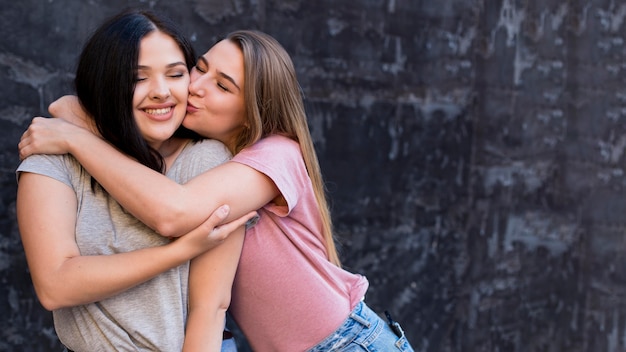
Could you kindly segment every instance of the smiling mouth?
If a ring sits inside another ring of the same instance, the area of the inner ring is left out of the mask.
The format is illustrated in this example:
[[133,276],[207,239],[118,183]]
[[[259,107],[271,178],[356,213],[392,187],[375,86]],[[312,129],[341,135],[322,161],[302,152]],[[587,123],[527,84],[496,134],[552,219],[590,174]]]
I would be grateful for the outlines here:
[[154,115],[164,115],[169,113],[172,109],[172,107],[167,107],[169,108],[150,109],[144,109],[144,110],[147,114]]

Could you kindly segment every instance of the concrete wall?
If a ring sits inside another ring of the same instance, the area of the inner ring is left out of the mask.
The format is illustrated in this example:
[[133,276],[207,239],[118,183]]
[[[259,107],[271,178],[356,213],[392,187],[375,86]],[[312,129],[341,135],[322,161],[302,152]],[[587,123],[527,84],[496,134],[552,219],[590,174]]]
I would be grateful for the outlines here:
[[218,35],[237,28],[258,28],[275,36],[293,56],[307,101],[310,123],[330,192],[345,267],[368,276],[371,286],[366,300],[374,309],[394,312],[417,351],[626,351],[625,167],[626,73],[626,5],[619,1],[409,0],[242,0],[114,1],[0,0],[0,154],[0,350],[60,351],[48,312],[43,310],[34,295],[15,221],[15,191],[16,143],[32,116],[46,114],[46,106],[59,95],[70,92],[75,59],[87,34],[102,20],[126,6],[146,6],[169,12],[184,28],[200,52],[206,50]]

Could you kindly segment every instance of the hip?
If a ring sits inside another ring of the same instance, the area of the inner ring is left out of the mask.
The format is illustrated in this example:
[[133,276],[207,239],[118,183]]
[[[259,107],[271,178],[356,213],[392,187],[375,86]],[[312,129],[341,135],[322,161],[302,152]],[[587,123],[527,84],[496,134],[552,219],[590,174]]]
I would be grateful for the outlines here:
[[397,323],[393,323],[398,327],[393,328],[381,318],[363,302],[361,300],[341,326],[325,339],[314,347],[310,348],[307,352],[337,351],[349,352],[350,351],[395,351],[414,352],[404,333]]

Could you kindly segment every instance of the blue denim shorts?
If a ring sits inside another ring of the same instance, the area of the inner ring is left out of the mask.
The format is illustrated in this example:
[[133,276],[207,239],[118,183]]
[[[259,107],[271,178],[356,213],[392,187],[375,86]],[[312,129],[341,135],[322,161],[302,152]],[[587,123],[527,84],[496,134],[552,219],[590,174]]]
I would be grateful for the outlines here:
[[399,351],[412,352],[414,351],[402,331],[401,336],[396,335],[388,324],[372,310],[362,301],[360,301],[343,324],[333,333],[319,344],[308,350],[308,352],[343,351],[343,352],[358,351]]

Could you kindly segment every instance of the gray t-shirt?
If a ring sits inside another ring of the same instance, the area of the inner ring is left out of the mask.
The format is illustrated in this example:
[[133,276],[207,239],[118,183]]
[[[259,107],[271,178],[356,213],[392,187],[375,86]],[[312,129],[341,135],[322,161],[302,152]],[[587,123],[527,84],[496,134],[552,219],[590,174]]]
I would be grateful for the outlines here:
[[[53,314],[56,332],[61,342],[70,349],[76,351],[181,351],[184,338],[184,332],[187,315],[189,262],[176,268],[169,270],[146,282],[107,299],[90,304],[55,310]],[[82,255],[106,255],[166,244],[169,240],[157,234],[123,209],[117,202],[99,187],[92,191],[91,178],[74,157],[67,155],[34,155],[23,161],[16,172],[30,172],[49,176],[69,186],[75,191],[78,202],[76,232],[76,241]],[[167,173],[168,177],[180,183],[184,183],[206,170],[227,161],[231,155],[222,143],[212,140],[206,140],[196,143],[189,143],[180,154]]]

